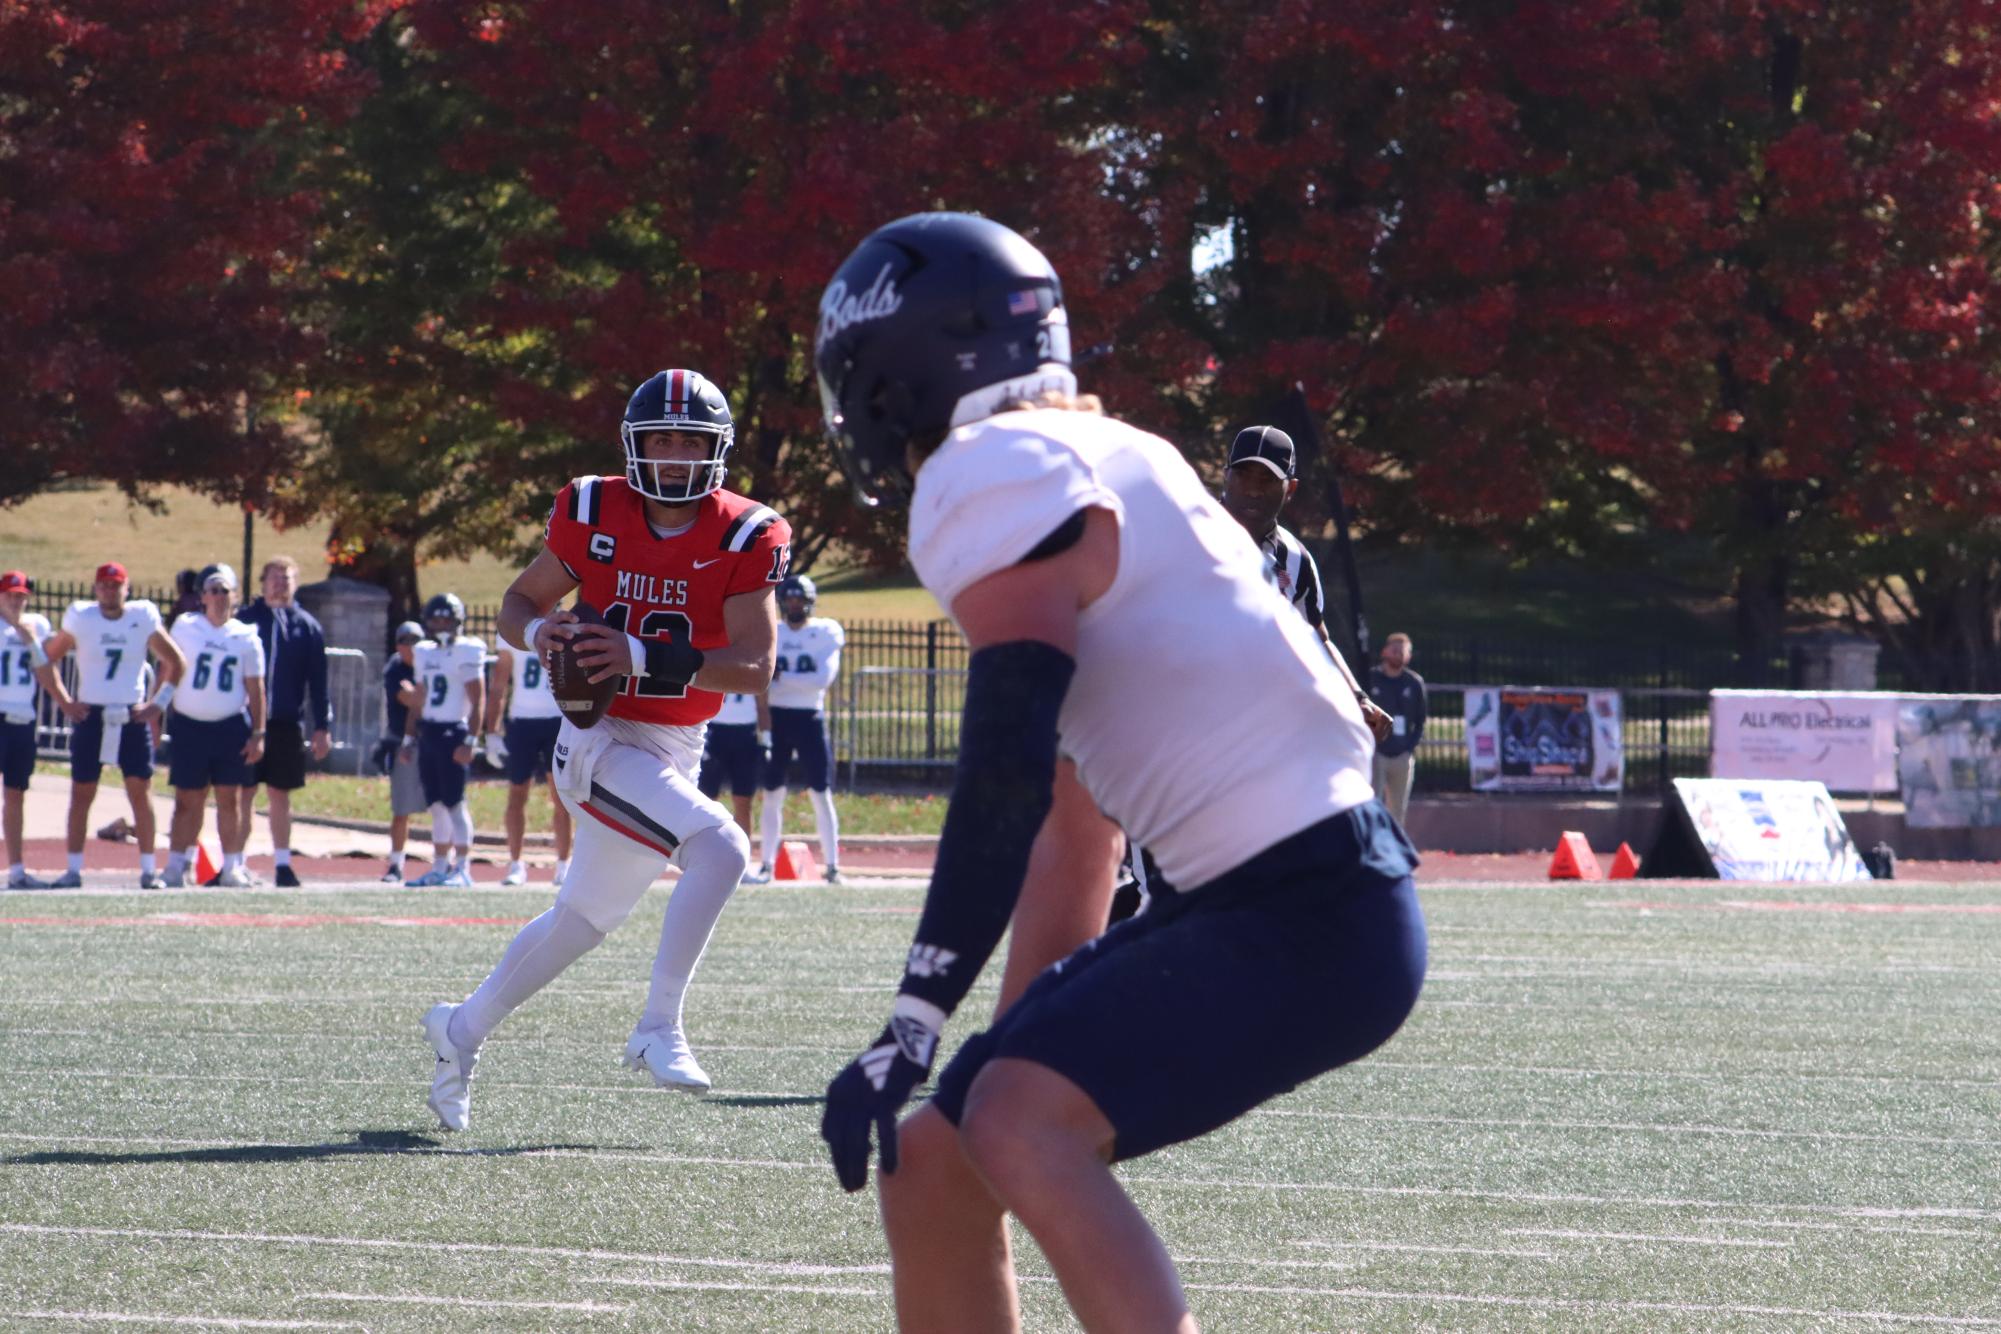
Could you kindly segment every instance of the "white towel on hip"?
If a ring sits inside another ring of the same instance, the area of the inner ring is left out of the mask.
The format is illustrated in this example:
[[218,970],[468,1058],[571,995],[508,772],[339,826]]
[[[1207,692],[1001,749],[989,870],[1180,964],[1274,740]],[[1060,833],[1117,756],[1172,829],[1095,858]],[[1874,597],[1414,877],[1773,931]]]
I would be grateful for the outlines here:
[[132,710],[123,706],[104,706],[102,716],[102,732],[99,755],[100,764],[110,766],[118,763],[120,742],[123,728],[130,720]]

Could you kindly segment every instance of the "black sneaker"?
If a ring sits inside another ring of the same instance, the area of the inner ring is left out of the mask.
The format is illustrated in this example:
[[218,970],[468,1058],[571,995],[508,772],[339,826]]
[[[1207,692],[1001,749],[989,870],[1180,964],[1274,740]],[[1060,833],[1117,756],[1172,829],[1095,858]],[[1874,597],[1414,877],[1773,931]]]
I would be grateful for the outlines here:
[[281,865],[276,868],[274,879],[274,884],[281,888],[301,888],[301,882],[290,865]]

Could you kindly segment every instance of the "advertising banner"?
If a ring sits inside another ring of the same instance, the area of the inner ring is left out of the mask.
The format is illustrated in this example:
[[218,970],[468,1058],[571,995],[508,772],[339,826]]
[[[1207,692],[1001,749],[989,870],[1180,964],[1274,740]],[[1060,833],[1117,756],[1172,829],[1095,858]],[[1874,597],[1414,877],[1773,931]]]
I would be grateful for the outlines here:
[[1834,791],[1866,793],[1895,791],[1897,785],[1897,716],[1905,696],[1882,692],[1811,692],[1716,690],[1711,693],[1711,776],[1734,779],[1787,779],[1817,781]]
[[1619,791],[1623,780],[1622,704],[1617,690],[1503,686],[1469,689],[1464,696],[1465,734],[1472,788],[1483,791]]
[[1907,826],[1928,828],[2001,826],[2001,696],[1932,697],[1907,698],[1900,709],[1896,727],[1899,752],[1897,770]]
[[[1677,808],[1664,813],[1676,825],[1689,850],[1706,858],[1714,874],[1724,880],[1845,882],[1871,879],[1824,784],[1809,781],[1711,779],[1673,779]],[[1650,854],[1642,865],[1654,873],[1679,874],[1680,856],[1670,857],[1665,846],[1659,859]]]

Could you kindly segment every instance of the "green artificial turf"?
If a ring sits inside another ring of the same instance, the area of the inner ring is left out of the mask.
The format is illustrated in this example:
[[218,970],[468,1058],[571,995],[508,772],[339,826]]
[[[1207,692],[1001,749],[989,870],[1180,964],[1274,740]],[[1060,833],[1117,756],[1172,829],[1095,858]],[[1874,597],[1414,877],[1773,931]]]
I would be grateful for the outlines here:
[[[871,1196],[838,1191],[815,1130],[824,1081],[880,1027],[910,934],[916,890],[766,887],[741,893],[727,912],[688,1002],[690,1036],[717,1085],[706,1101],[650,1089],[612,1066],[640,1005],[665,891],[498,1032],[483,1053],[469,1132],[438,1133],[422,1105],[432,1063],[416,1021],[435,1000],[462,997],[541,902],[516,892],[391,893],[358,886],[310,894],[0,894],[0,1328],[257,1321],[301,1328],[847,1331],[890,1328],[886,1257]],[[1418,1012],[1388,1047],[1212,1135],[1120,1169],[1174,1257],[1208,1330],[1789,1330],[2001,1327],[2001,886],[1669,887],[1645,884],[1426,888],[1432,970]],[[1073,1327],[1039,1253],[1019,1240],[1028,1328]],[[1229,1052],[1190,1048],[1187,1080],[1229,1079]],[[947,1037],[962,1037],[992,1003],[983,986]]]

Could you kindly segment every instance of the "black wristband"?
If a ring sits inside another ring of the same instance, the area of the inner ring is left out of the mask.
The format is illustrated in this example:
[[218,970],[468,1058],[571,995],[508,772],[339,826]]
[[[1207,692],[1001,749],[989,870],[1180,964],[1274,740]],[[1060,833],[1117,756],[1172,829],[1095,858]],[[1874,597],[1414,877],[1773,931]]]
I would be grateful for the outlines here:
[[646,680],[659,681],[668,686],[685,686],[701,668],[705,660],[704,653],[685,641],[676,639],[647,639],[640,641],[644,644]]

